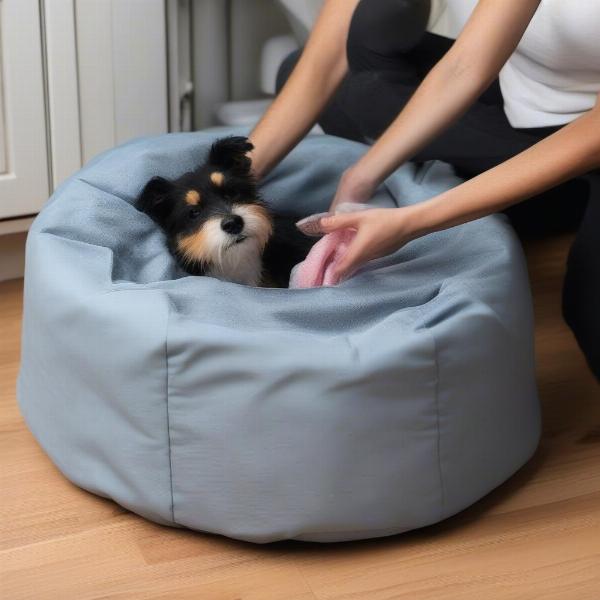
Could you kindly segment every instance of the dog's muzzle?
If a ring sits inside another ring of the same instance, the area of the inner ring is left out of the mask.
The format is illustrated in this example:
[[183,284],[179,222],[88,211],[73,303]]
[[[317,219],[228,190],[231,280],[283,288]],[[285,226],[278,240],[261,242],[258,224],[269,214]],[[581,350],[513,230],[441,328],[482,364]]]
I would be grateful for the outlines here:
[[225,232],[231,235],[236,235],[240,234],[243,230],[244,226],[244,219],[240,216],[236,214],[232,214],[222,218],[221,223],[221,229]]

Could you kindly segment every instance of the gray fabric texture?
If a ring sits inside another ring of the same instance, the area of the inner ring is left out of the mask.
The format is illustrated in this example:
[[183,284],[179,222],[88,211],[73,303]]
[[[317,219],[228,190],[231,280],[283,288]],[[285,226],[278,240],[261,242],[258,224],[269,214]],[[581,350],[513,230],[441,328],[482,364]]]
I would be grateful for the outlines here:
[[[185,276],[168,253],[160,230],[131,204],[147,180],[155,174],[174,178],[201,162],[212,140],[229,129],[135,140],[99,156],[59,188],[32,225],[27,244],[22,364],[17,388],[21,409],[34,435],[62,472],[74,483],[159,523],[208,531],[258,543],[282,539],[333,541],[390,535],[433,523],[460,511],[503,482],[533,454],[540,434],[540,416],[534,376],[531,299],[521,247],[504,216],[493,216],[415,240],[391,256],[373,262],[348,281],[336,287],[299,290],[254,288],[203,277]],[[366,151],[363,145],[327,136],[310,136],[265,179],[262,192],[271,206],[299,217],[327,209],[341,172]],[[434,162],[401,167],[378,191],[373,202],[381,207],[415,203],[460,183],[446,164]]]

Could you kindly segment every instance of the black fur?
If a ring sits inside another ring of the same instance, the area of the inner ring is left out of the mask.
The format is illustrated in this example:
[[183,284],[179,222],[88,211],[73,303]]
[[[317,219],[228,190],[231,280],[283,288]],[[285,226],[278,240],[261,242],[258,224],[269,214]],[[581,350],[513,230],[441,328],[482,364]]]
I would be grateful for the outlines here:
[[263,263],[267,272],[267,275],[276,287],[288,287],[291,271],[294,266],[305,259],[316,240],[305,235],[298,230],[295,223],[298,219],[271,213],[274,224],[274,232],[263,254]]
[[208,160],[208,164],[235,174],[244,179],[248,179],[250,175],[251,161],[247,154],[253,147],[246,137],[240,136],[230,136],[216,141],[211,147]]
[[[258,191],[256,182],[251,172],[251,161],[247,154],[253,147],[246,137],[234,136],[220,139],[213,143],[206,161],[195,170],[186,173],[176,180],[170,181],[161,177],[154,177],[144,187],[135,204],[139,210],[149,215],[165,232],[169,249],[184,270],[193,275],[205,275],[202,263],[191,262],[181,255],[177,246],[177,239],[201,228],[204,222],[212,217],[230,215],[233,204],[258,204],[266,207]],[[296,218],[279,215],[268,209],[273,226],[273,232],[264,250],[262,258],[266,281],[278,287],[288,287],[291,268],[305,258],[315,240],[304,235],[295,226]],[[197,190],[202,198],[198,206],[191,206],[184,200],[189,190]],[[214,172],[224,173],[223,186],[217,186],[209,179]]]

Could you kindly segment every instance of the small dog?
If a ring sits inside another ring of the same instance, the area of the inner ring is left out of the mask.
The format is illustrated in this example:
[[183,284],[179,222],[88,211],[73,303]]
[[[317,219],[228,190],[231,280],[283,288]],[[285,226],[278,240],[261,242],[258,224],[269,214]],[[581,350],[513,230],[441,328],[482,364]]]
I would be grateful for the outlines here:
[[212,145],[206,162],[193,171],[186,173],[173,182],[156,176],[147,183],[136,202],[136,207],[150,216],[165,232],[169,249],[183,270],[193,275],[206,275],[249,286],[288,287],[291,267],[305,259],[314,241],[297,230],[294,218],[276,214],[269,209],[259,195],[256,182],[251,172],[251,161],[247,154],[254,147],[246,137],[234,136],[218,140]]

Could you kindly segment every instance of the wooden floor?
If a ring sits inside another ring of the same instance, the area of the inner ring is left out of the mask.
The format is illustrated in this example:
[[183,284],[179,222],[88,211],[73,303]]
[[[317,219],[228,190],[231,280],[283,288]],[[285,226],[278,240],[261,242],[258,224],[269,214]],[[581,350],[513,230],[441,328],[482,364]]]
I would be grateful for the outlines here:
[[470,509],[438,525],[420,531],[378,540],[328,545],[288,542],[261,546],[153,525],[113,504],[74,487],[62,477],[29,434],[16,407],[14,389],[18,366],[21,304],[21,280],[0,284],[0,454],[1,466],[0,597],[4,600],[173,599],[180,600],[330,600],[449,599],[471,600],[530,599],[557,600],[600,600],[600,388],[592,379],[571,335],[560,318],[559,296],[567,237],[527,245],[537,313],[538,378],[544,413],[544,437],[536,456],[512,479]]

